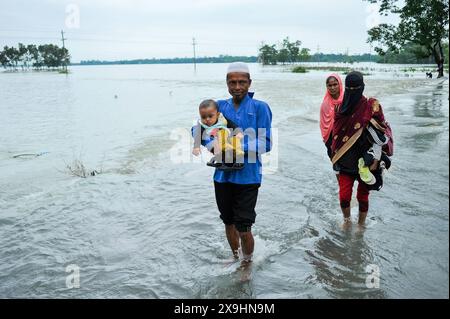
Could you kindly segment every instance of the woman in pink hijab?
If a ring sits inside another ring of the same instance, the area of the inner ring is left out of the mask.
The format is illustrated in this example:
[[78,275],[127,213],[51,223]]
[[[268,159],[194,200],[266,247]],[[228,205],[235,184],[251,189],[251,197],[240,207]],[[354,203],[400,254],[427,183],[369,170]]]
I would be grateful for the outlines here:
[[344,94],[344,90],[340,76],[334,73],[327,77],[326,83],[327,91],[323,100],[320,111],[320,127],[323,141],[327,148],[327,152],[331,160],[331,152],[332,134],[334,121],[335,111],[339,108],[342,103]]

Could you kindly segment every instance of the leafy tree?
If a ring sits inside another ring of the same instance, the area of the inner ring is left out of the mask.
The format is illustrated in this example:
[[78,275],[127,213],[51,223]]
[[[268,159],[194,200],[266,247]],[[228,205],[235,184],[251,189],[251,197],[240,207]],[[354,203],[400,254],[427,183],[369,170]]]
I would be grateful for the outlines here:
[[26,45],[19,43],[17,48],[5,46],[1,52],[0,50],[0,64],[5,68],[13,68],[17,70],[19,63],[22,69],[33,67],[36,69],[40,69],[44,67],[55,69],[55,68],[66,67],[70,62],[70,56],[68,50],[65,48],[59,48],[58,46],[51,44],[47,44],[38,46],[34,45]]
[[35,68],[40,68],[41,66],[40,56],[39,53],[38,49],[36,45],[28,45],[27,48],[27,54],[26,59],[27,63],[27,67],[33,66]]
[[279,50],[277,56],[277,62],[282,62],[280,63],[284,64],[288,62],[291,62],[290,59],[289,49],[283,48]]
[[18,44],[17,54],[17,58],[18,62],[21,62],[22,71],[23,70],[26,64],[25,57],[26,59],[27,50],[26,46],[21,43]]
[[14,67],[16,70],[19,60],[19,52],[16,48],[12,47],[5,46],[4,50],[6,57],[8,60],[8,66],[10,67]]
[[310,61],[311,57],[310,53],[310,49],[306,48],[302,48],[299,55],[299,61],[301,62],[305,62]]
[[65,48],[58,48],[58,57],[60,61],[61,66],[67,69],[67,66],[70,62],[70,56],[68,50]]
[[291,63],[299,61],[300,47],[302,43],[302,42],[298,40],[293,42],[289,42],[289,37],[287,37],[283,40],[282,47],[282,48],[286,50],[286,53],[288,57],[286,61]]
[[62,62],[61,60],[62,56],[59,51],[60,49],[55,45],[51,44],[48,44],[44,45],[39,45],[38,49],[43,59],[43,61],[44,65],[48,68],[56,68],[62,66]]
[[426,64],[427,63],[433,63],[432,58],[430,57],[426,48],[420,45],[412,43],[408,43],[401,47],[398,51],[394,52],[388,49],[385,53],[383,61],[385,63],[411,64],[418,63]]
[[5,68],[7,68],[9,65],[9,59],[7,55],[6,56],[6,51],[7,47],[5,46],[4,50],[0,52],[0,64]]
[[288,36],[280,42],[279,49],[277,49],[275,44],[271,45],[265,44],[263,43],[259,49],[259,61],[264,65],[274,65],[278,62],[285,64],[286,63],[294,63],[300,61],[306,61],[310,58],[309,54],[310,50],[305,48],[302,49],[301,46],[302,42],[298,40],[291,42]]
[[[432,56],[438,66],[439,77],[443,76],[445,56],[444,57],[443,41],[448,40],[449,24],[449,4],[447,0],[406,0],[402,1],[394,0],[365,0],[374,3],[380,3],[380,14],[386,15],[390,14],[398,14],[400,18],[400,22],[397,26],[390,24],[381,24],[373,28],[368,31],[369,37],[368,42],[377,44],[375,51],[381,55],[385,55],[387,50],[396,53],[400,51],[402,47],[409,43],[418,45],[424,47],[428,56]],[[423,58],[425,54],[421,51],[416,51],[419,57]],[[405,4],[401,7],[397,6],[400,3]]]
[[260,47],[259,52],[259,61],[264,65],[274,65],[278,62],[277,61],[278,52],[275,45],[270,45],[264,44]]

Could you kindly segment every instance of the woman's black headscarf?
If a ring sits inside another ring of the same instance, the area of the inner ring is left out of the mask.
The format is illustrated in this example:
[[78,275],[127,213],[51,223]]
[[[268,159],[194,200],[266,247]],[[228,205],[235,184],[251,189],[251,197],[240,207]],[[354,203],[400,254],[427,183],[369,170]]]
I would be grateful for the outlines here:
[[363,95],[365,85],[364,84],[363,77],[362,73],[355,71],[351,71],[347,76],[345,80],[345,91],[343,101],[341,106],[339,112],[344,115],[348,115],[353,113],[357,104],[358,104],[361,99]]

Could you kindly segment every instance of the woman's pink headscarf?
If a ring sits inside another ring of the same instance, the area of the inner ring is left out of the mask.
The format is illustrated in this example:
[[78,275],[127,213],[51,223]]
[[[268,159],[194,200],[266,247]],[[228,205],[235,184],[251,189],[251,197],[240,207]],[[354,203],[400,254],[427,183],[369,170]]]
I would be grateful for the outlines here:
[[338,74],[333,73],[327,77],[327,80],[332,77],[336,78],[339,84],[340,92],[338,100],[333,99],[327,88],[327,90],[321,106],[320,113],[320,127],[322,136],[324,142],[327,142],[333,129],[335,110],[335,108],[339,107],[342,103],[344,94],[344,91],[341,78]]

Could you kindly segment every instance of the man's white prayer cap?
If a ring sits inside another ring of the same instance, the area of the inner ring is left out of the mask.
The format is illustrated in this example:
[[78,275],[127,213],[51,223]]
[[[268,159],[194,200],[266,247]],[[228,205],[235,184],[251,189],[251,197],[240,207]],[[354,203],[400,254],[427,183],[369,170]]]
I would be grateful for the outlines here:
[[245,73],[250,74],[249,68],[248,67],[246,63],[240,62],[233,62],[235,63],[231,63],[228,67],[227,74],[234,73]]

